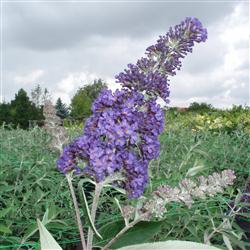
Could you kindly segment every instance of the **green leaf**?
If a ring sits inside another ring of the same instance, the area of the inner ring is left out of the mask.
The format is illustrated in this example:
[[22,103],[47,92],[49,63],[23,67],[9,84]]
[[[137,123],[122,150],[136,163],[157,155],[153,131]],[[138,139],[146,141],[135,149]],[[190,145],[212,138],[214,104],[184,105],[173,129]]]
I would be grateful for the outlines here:
[[2,224],[0,224],[0,232],[7,233],[11,233],[11,231],[6,225]]
[[88,182],[94,185],[98,184],[97,183],[89,178],[83,178],[85,179],[81,179],[79,183],[81,183],[81,187],[83,183]]
[[[94,245],[96,246],[100,246],[100,247],[105,245],[109,241],[121,230],[122,230],[125,225],[124,222],[124,220],[118,220],[116,221],[112,221],[103,225],[99,230],[100,234],[102,235],[103,239],[101,242],[95,236],[94,239]],[[111,229],[113,230],[110,230]]]
[[126,191],[124,189],[117,187],[113,186],[115,185],[113,185],[107,184],[103,186],[106,187],[112,188],[121,193],[125,195],[126,195]]
[[9,192],[10,191],[14,190],[14,187],[9,185],[10,186],[1,186],[1,193]]
[[41,222],[38,218],[37,221],[37,222],[39,230],[40,238],[41,250],[51,249],[56,250],[62,250],[62,249],[53,237]]
[[82,179],[84,180],[82,180],[78,183],[78,187],[79,191],[82,195],[81,197],[83,205],[84,211],[87,216],[88,221],[90,226],[96,235],[101,239],[102,239],[102,236],[100,235],[95,227],[94,223],[91,218],[90,211],[88,205],[88,204],[84,190],[82,186],[82,185],[86,180]]
[[1,209],[0,214],[0,218],[4,217],[11,209],[11,207],[7,207],[9,208]]
[[121,250],[153,250],[174,250],[181,249],[185,250],[189,249],[196,250],[219,250],[219,249],[212,246],[207,245],[199,243],[192,242],[186,241],[164,241],[166,242],[161,242],[142,244],[129,246],[121,248],[118,249]]
[[[125,246],[131,244],[132,241],[134,245],[135,244],[139,244],[142,243],[149,242],[152,237],[161,230],[161,226],[164,222],[165,221],[162,221],[158,222],[141,222],[137,224],[132,228],[129,230],[122,236],[112,245],[111,249],[113,249]],[[123,229],[125,225],[123,220],[119,220],[117,221],[108,223],[101,227],[99,231],[103,237],[103,241],[99,242],[95,239],[95,245],[99,246],[103,246],[109,242],[118,233]]]
[[45,226],[47,224],[48,220],[49,209],[47,208],[43,216],[42,222]]
[[42,220],[42,223],[45,225],[49,223],[54,219],[56,218],[59,213],[59,211],[55,205],[53,203],[51,206],[47,208]]
[[122,216],[123,216],[125,224],[127,226],[129,222],[129,220],[125,217],[123,215],[122,208],[118,199],[116,198],[114,198],[114,200],[118,207]]
[[[44,214],[42,221],[43,224],[46,225],[50,223],[52,221],[56,222],[57,221],[61,223],[61,221],[56,220],[52,220],[57,216],[58,212],[56,212],[56,206],[53,205],[49,208],[47,208],[45,213]],[[22,244],[26,242],[28,238],[29,238],[33,235],[38,231],[38,228],[37,223],[32,223],[31,226],[30,224],[26,230],[21,242]]]
[[49,229],[65,230],[66,230],[65,223],[53,222],[52,222],[48,224],[47,227]]
[[228,237],[229,240],[230,238],[230,243],[239,247],[242,249],[244,249],[247,247],[245,246],[250,246],[250,245],[249,241],[248,243],[242,240],[237,239],[234,235],[230,234],[228,234],[225,232],[223,232],[223,236],[224,235]]
[[233,250],[231,243],[228,237],[226,236],[228,235],[222,234],[223,240],[228,249],[229,250]]
[[141,222],[137,224],[132,228],[129,230],[114,243],[114,244],[110,247],[114,249],[129,245],[132,243],[135,244],[145,243],[150,241],[154,235],[160,231],[161,230],[161,226],[164,222],[165,221],[162,221],[158,222]]
[[198,238],[197,232],[195,226],[191,225],[190,226],[186,226],[187,230],[191,233],[194,238],[195,236],[195,239],[199,240],[199,236]]
[[203,165],[195,165],[195,166],[189,169],[186,175],[186,177],[191,177],[196,175],[205,169],[205,166]]
[[22,239],[22,243],[23,243],[30,237],[37,232],[38,228],[37,224],[35,223],[30,225],[29,225],[25,232],[25,233]]

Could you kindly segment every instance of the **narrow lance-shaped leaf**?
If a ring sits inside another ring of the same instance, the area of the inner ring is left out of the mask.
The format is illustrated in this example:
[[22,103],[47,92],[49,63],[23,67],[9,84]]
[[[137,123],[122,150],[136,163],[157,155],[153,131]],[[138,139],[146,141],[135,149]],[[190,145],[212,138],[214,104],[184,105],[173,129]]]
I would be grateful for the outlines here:
[[[87,216],[87,220],[94,233],[100,238],[102,239],[102,236],[100,235],[95,227],[94,223],[91,218],[90,210],[89,209],[88,204],[84,190],[82,186],[83,183],[89,181],[89,179],[85,179],[81,180],[78,184],[78,189],[80,194],[83,194],[81,195],[80,195],[85,213]],[[93,183],[93,181],[90,182]]]
[[192,242],[186,241],[164,241],[166,242],[161,242],[151,243],[141,244],[123,247],[124,248],[120,248],[117,250],[153,250],[151,249],[158,250],[174,250],[181,249],[185,250],[189,249],[196,250],[219,250],[221,249],[212,246],[199,243]]
[[0,225],[0,232],[5,233],[11,233],[11,231],[7,225],[1,224]]
[[62,250],[62,249],[53,237],[41,222],[38,218],[37,221],[40,237],[41,250],[47,250],[51,249],[56,250]]
[[0,218],[3,218],[8,212],[9,214],[9,212],[11,209],[11,207],[6,208],[2,209],[0,211]]
[[127,227],[128,223],[129,223],[127,218],[123,216],[123,213],[122,208],[118,199],[116,198],[114,198],[115,201],[124,219],[125,224]]
[[193,167],[188,170],[186,174],[186,177],[191,177],[196,175],[205,169],[205,166],[201,164],[202,165],[197,164],[197,162],[196,162]]

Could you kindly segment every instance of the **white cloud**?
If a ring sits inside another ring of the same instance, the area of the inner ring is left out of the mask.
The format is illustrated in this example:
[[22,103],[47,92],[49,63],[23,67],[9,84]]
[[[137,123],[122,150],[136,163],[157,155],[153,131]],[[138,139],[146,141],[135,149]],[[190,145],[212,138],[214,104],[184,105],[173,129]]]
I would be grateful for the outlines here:
[[75,73],[70,73],[64,78],[57,82],[53,91],[52,92],[52,97],[54,102],[60,97],[66,104],[70,104],[70,101],[73,95],[77,90],[78,88],[83,86],[86,83],[90,83],[99,77],[96,74],[87,72],[73,72]]
[[[93,36],[90,40],[88,46],[83,53],[86,59],[96,58],[95,64],[91,65],[85,64],[84,69],[80,72],[69,73],[63,78],[56,83],[54,89],[52,89],[53,101],[56,101],[59,96],[65,103],[69,104],[71,99],[79,87],[83,86],[84,84],[93,82],[96,79],[100,78],[106,82],[111,90],[114,91],[122,86],[120,84],[115,82],[115,75],[120,71],[122,71],[121,64],[125,64],[123,66],[125,69],[127,63],[135,61],[141,56],[143,55],[145,48],[148,44],[148,40],[143,43],[139,40],[139,41],[124,37],[116,38]],[[151,40],[154,41],[156,37],[152,38],[151,36]],[[106,72],[110,64],[110,69]],[[96,73],[90,73],[94,71]]]
[[37,81],[44,75],[44,71],[40,69],[36,69],[38,70],[35,70],[25,75],[21,75],[14,77],[14,81],[18,84],[22,84],[27,85],[32,84],[36,84],[36,80]]
[[[197,67],[196,72],[189,72],[185,67],[185,61],[184,64],[184,70],[180,72],[173,78],[171,88],[172,97],[171,106],[186,106],[195,101],[198,102],[206,102],[218,107],[228,107],[234,105],[232,104],[250,105],[249,94],[249,46],[248,42],[249,36],[249,23],[246,6],[244,3],[236,6],[234,10],[230,15],[225,17],[220,23],[216,23],[212,26],[208,27],[208,39],[204,45],[198,45],[202,48],[197,55],[196,48],[194,50],[194,54],[189,56],[191,57],[189,62],[192,64],[192,60],[199,56],[205,60],[210,57],[209,64],[214,62],[214,66],[211,69],[211,65],[207,65],[210,69],[210,71],[204,70],[199,74],[199,66]],[[218,55],[222,56],[221,59]],[[220,54],[222,50],[224,52]]]

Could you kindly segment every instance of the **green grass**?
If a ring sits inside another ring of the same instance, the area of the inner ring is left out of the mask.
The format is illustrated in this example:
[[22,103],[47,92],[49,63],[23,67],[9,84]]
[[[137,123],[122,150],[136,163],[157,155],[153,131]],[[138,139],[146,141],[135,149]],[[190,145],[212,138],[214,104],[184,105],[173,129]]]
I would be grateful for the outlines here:
[[[73,207],[65,178],[57,171],[55,165],[59,153],[49,150],[48,145],[51,138],[43,129],[37,128],[27,131],[19,129],[14,130],[5,128],[0,128],[0,249],[16,249],[21,242],[25,245],[20,249],[36,249],[39,234],[36,232],[27,237],[36,227],[36,218],[42,219],[45,212],[49,212],[49,222],[47,226],[65,250],[71,243],[79,240],[77,228],[75,224]],[[193,207],[189,209],[183,205],[169,204],[168,212],[160,230],[151,240],[179,239],[203,242],[204,234],[209,234],[215,225],[219,225],[225,216],[228,209],[228,202],[234,199],[237,193],[237,189],[242,189],[249,174],[250,158],[250,134],[238,127],[233,130],[206,130],[194,131],[188,124],[192,124],[193,118],[192,114],[167,116],[166,132],[161,135],[161,153],[159,158],[151,163],[150,174],[152,178],[145,195],[152,191],[158,184],[165,183],[175,185],[186,176],[188,169],[198,165],[204,165],[203,170],[198,175],[208,175],[213,172],[225,169],[233,169],[238,177],[234,186],[230,188],[223,194],[206,200],[196,201]],[[97,223],[97,227],[120,218],[119,211],[115,204],[109,196],[105,195],[101,202],[103,208],[100,212]],[[222,236],[219,232],[210,241],[216,245],[223,245]],[[71,139],[81,133],[81,128],[69,128]],[[238,244],[236,236],[227,232],[234,244]],[[232,223],[234,232],[240,234],[240,230]],[[27,246],[30,242],[31,246]],[[8,245],[11,247],[3,247]]]

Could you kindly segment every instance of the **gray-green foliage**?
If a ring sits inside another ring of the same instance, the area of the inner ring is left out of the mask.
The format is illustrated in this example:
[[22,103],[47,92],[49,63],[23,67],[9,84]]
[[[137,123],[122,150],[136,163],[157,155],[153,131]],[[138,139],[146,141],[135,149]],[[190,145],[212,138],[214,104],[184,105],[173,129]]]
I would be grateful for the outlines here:
[[[242,246],[242,233],[235,223],[233,216],[228,216],[229,204],[235,197],[237,193],[237,188],[241,189],[248,174],[250,162],[249,153],[250,149],[249,140],[249,135],[240,130],[230,134],[222,132],[217,134],[207,131],[193,132],[187,128],[181,128],[170,130],[161,136],[161,153],[159,159],[151,163],[151,181],[145,194],[147,196],[157,186],[162,183],[174,186],[184,177],[191,167],[203,166],[198,169],[197,175],[208,175],[215,171],[220,171],[228,168],[234,170],[237,176],[236,184],[224,194],[204,200],[196,201],[190,210],[184,205],[172,203],[167,206],[167,212],[161,222],[155,221],[151,223],[144,222],[140,223],[123,236],[113,247],[121,247],[129,245],[128,241],[132,239],[134,244],[157,241],[170,240],[187,240],[199,242],[204,242],[204,238],[213,232],[214,227],[219,227],[223,220],[228,219],[231,227],[223,228],[224,233],[234,247],[238,245]],[[47,210],[48,218],[46,226],[62,247],[66,249],[66,241],[70,242],[79,241],[78,232],[75,224],[73,207],[65,178],[56,170],[55,165],[58,154],[48,149],[47,145],[52,138],[41,129],[37,128],[27,131],[19,129],[15,130],[0,128],[0,160],[1,164],[0,175],[0,246],[24,243],[38,243],[38,236],[36,218],[42,218]],[[114,190],[108,190],[101,197],[96,223],[96,227],[103,239],[95,239],[95,245],[103,245],[115,235],[123,226],[123,221],[116,203],[113,199]],[[216,232],[210,240],[214,246],[225,246],[222,232]],[[81,133],[81,129],[75,127],[68,130],[72,139]],[[14,249],[13,246],[5,249]],[[120,200],[124,199],[120,194]],[[142,228],[147,231],[142,232]]]
[[206,132],[202,131],[198,132],[193,132],[186,128],[184,128],[177,130],[170,130],[162,135],[160,138],[161,144],[161,150],[160,157],[152,163],[152,173],[155,179],[156,184],[162,177],[166,182],[175,184],[180,179],[184,178],[189,169],[196,166],[202,166],[201,171],[196,174],[203,174],[207,175],[215,171],[220,171],[226,169],[230,169],[234,170],[237,176],[236,182],[238,187],[244,187],[244,182],[249,174],[250,156],[250,134],[247,134],[242,131],[236,131],[232,134],[222,132],[215,134],[211,132]]
[[224,229],[219,232],[214,233],[211,242],[216,245],[224,245],[223,234],[220,232],[224,230],[224,235],[229,238],[233,247],[242,246],[242,233],[235,221],[234,215],[228,216],[230,209],[230,205],[235,198],[238,189],[243,190],[246,180],[249,175],[250,155],[250,135],[239,130],[231,134],[224,132],[215,134],[211,132],[193,132],[189,129],[184,128],[176,130],[170,130],[161,136],[161,154],[158,160],[152,163],[151,170],[152,182],[148,189],[149,192],[160,184],[166,184],[174,186],[182,179],[186,177],[186,175],[191,168],[199,167],[195,175],[202,175],[206,176],[214,171],[220,171],[227,168],[235,171],[237,177],[233,188],[229,188],[224,194],[204,200],[197,200],[191,210],[177,204],[169,204],[167,208],[166,220],[162,228],[162,232],[154,239],[161,240],[175,239],[182,240],[187,240],[199,242],[203,242],[204,238],[212,232],[214,227],[219,227],[223,220],[228,219],[230,222],[230,228]]
[[169,250],[184,249],[189,250],[187,249],[198,250],[219,250],[219,249],[212,246],[197,243],[185,241],[166,241],[164,242],[160,242],[143,244],[135,245],[122,248],[121,248],[117,250],[152,250],[150,249],[159,250]]
[[[36,229],[36,217],[40,218],[44,215],[45,211],[48,211],[49,220],[48,227],[52,232],[56,232],[57,238],[66,237],[70,239],[77,237],[77,231],[73,220],[71,219],[74,215],[66,180],[55,168],[55,162],[58,156],[57,153],[50,151],[47,146],[51,138],[41,129],[37,127],[28,131],[19,129],[15,130],[0,128],[0,160],[1,164],[0,173],[0,211],[3,215],[0,215],[0,246],[7,245],[19,244],[26,241],[32,242],[32,239],[37,239],[38,235]],[[8,248],[13,250],[13,247]]]
[[58,244],[53,237],[48,231],[42,222],[38,219],[37,218],[38,229],[39,227],[40,240],[41,250],[46,249],[62,250],[62,249]]

